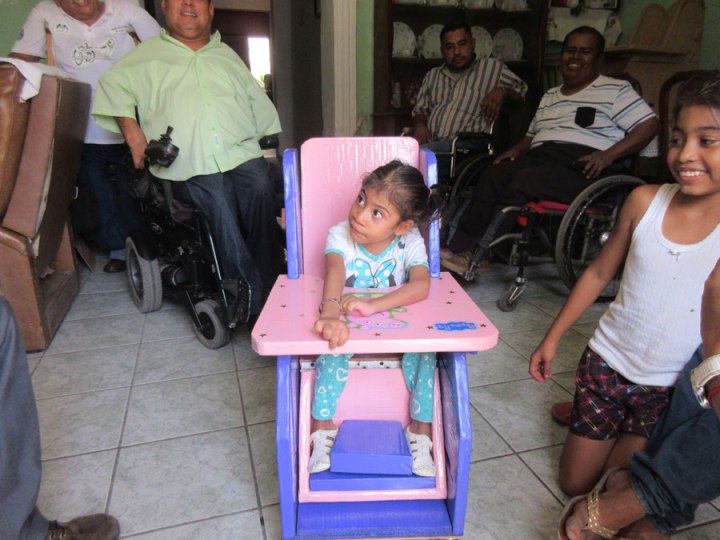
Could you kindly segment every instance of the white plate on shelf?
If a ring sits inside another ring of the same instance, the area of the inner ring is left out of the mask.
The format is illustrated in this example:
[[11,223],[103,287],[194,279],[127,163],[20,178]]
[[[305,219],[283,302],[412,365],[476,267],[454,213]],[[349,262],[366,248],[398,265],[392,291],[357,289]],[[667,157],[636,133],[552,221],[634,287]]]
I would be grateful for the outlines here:
[[418,48],[422,57],[428,59],[434,59],[441,58],[441,46],[440,35],[443,25],[439,24],[435,24],[427,27],[418,38]]
[[495,5],[498,10],[505,11],[520,11],[528,9],[527,0],[495,0]]
[[494,0],[460,0],[461,4],[465,7],[471,9],[489,9],[493,7]]
[[478,57],[488,58],[492,55],[494,46],[493,39],[490,33],[481,26],[472,26],[471,30],[473,38],[475,39],[475,52]]
[[417,47],[415,35],[412,30],[407,24],[400,22],[393,22],[393,37],[392,56],[398,58],[409,58],[414,56]]
[[516,61],[522,59],[523,47],[523,41],[521,35],[513,29],[509,28],[505,28],[498,31],[493,38],[493,56],[496,58],[505,62],[510,61]]

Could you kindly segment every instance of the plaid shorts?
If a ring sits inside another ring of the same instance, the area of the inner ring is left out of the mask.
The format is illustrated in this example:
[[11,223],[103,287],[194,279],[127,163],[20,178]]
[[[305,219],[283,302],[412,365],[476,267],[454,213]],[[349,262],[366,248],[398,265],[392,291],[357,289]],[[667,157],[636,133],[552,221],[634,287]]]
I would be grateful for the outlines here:
[[588,347],[584,352],[580,361],[576,375],[576,390],[571,418],[570,431],[578,436],[595,440],[605,440],[616,438],[619,433],[633,433],[648,438],[669,403],[672,393],[673,387],[647,386],[635,384],[616,372],[596,353]]

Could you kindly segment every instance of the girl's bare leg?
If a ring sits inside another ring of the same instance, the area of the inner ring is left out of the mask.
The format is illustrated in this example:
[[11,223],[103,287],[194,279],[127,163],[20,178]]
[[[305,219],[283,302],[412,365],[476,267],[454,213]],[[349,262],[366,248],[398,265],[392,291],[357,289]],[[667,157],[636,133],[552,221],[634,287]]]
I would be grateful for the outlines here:
[[420,422],[416,420],[412,419],[408,426],[409,432],[419,435],[427,435],[432,441],[432,423]]
[[311,434],[319,430],[332,430],[337,429],[332,420],[318,420],[313,418],[311,425]]
[[618,438],[605,441],[591,440],[569,432],[560,459],[560,474],[559,481],[561,489],[570,496],[580,495],[589,492],[595,485],[605,471],[614,466],[628,467],[629,457],[633,452],[643,450],[648,440],[641,436],[629,433],[622,433]]

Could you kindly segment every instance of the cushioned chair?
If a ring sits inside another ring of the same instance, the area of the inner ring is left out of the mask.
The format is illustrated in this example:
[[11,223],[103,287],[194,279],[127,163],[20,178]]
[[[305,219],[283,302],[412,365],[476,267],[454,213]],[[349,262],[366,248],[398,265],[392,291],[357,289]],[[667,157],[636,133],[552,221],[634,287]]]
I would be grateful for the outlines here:
[[91,96],[90,85],[44,74],[38,95],[24,103],[17,97],[25,80],[14,65],[0,62],[0,293],[8,298],[15,312],[27,350],[40,350],[47,347],[80,288],[68,217],[68,208],[74,192]]

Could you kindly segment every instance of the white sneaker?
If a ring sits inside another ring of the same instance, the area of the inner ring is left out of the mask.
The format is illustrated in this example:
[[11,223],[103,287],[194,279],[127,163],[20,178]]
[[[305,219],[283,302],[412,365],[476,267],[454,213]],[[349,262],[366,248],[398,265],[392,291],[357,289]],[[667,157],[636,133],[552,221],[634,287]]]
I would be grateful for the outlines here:
[[316,473],[328,470],[330,467],[330,453],[335,441],[338,430],[317,430],[311,434],[311,455],[309,460],[308,469],[309,473]]
[[405,434],[412,456],[413,462],[412,471],[414,475],[425,477],[433,477],[436,475],[435,466],[431,455],[432,445],[432,441],[428,436],[416,434],[411,432],[406,427]]

